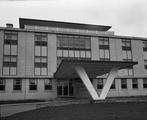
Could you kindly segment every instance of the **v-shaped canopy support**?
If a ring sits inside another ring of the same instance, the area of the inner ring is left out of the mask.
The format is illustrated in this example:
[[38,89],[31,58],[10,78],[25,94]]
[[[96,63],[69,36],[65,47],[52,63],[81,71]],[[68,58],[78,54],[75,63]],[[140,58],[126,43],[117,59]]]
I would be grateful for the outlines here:
[[98,94],[92,84],[86,72],[82,66],[75,66],[75,69],[77,73],[81,79],[87,89],[91,96],[93,100],[101,100],[105,99],[109,91],[114,79],[115,79],[115,78],[117,74],[118,68],[115,67],[111,69],[106,81],[105,85],[104,86],[100,95],[100,97]]

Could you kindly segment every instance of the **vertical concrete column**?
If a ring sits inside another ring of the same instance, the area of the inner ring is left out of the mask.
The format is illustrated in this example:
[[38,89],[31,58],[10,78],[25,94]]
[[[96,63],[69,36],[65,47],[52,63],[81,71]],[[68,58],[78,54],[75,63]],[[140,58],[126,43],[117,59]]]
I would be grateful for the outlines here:
[[132,47],[132,51],[133,61],[137,61],[138,63],[138,64],[133,66],[134,70],[134,75],[141,76],[141,75],[145,75],[144,63],[143,52],[143,48],[142,47],[143,45],[141,40],[132,40],[131,43]]
[[21,76],[25,76],[25,75],[26,70],[25,72],[26,65],[26,43],[27,39],[26,34],[28,33],[22,32],[18,32],[18,51],[17,66],[17,75],[23,77]]
[[81,79],[88,91],[93,99],[94,100],[98,100],[99,99],[98,95],[91,82],[83,67],[79,66],[76,66],[75,69],[77,73]]
[[116,44],[115,46],[116,39],[111,38],[109,39],[110,49],[110,60],[112,61],[116,61],[117,60],[116,56],[117,58],[116,51],[117,53],[116,48]]
[[99,60],[99,50],[98,37],[91,37],[91,48],[92,60]]
[[116,56],[116,61],[122,61],[123,59],[122,45],[121,39],[116,39],[118,38],[114,39],[115,43],[115,50],[116,54],[115,52]]
[[28,76],[34,76],[34,33],[26,33],[26,45],[25,50],[26,48],[25,52],[26,50],[26,57],[25,55],[26,61],[26,73],[25,71],[27,77]]
[[48,75],[52,77],[55,72],[56,72],[57,66],[57,58],[56,51],[57,47],[56,42],[56,35],[54,34],[48,34]]
[[118,68],[112,68],[107,79],[105,84],[100,95],[100,99],[105,99],[109,91],[114,79],[115,78],[117,74]]
[[4,46],[3,48],[4,42],[4,31],[0,30],[0,77],[2,75],[2,71],[3,61],[3,50]]

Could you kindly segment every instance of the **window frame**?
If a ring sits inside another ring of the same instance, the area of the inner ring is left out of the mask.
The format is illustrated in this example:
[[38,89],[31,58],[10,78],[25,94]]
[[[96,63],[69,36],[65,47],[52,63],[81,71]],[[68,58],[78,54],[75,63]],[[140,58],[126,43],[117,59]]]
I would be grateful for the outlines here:
[[[38,79],[29,79],[29,91],[37,91],[38,89]],[[34,82],[34,84],[31,83],[31,80],[35,81]],[[33,89],[30,88],[34,87],[33,88]],[[35,89],[34,90],[34,88],[35,88]]]
[[[147,89],[147,78],[143,78],[143,89]],[[145,83],[145,81],[146,81],[146,82]]]
[[[121,80],[121,88],[122,90],[126,90],[128,88],[127,83],[127,78],[123,78],[119,79]],[[125,80],[124,84],[122,81],[124,81]]]
[[132,78],[132,89],[138,89],[139,85],[138,87],[138,79],[136,78]]
[[[46,33],[34,33],[34,41],[35,45],[34,50],[34,75],[37,76],[47,76],[48,74],[48,34]],[[44,48],[46,50],[46,54],[44,55],[42,52]],[[36,73],[37,68],[40,72],[38,73],[40,74],[36,74],[37,72]],[[46,70],[45,75],[43,71],[45,67]],[[46,61],[43,61],[43,59],[46,59]],[[38,48],[38,52],[36,51]],[[39,39],[37,38],[38,36],[39,38]],[[38,53],[39,52],[41,53]]]
[[110,59],[111,56],[110,55],[110,42],[109,37],[98,37],[99,51],[99,55],[100,61],[110,61],[111,57]]
[[[53,90],[53,85],[51,77],[50,79],[45,79],[44,80],[44,89],[45,91],[49,91]],[[46,80],[48,80],[49,83],[46,83]]]
[[[18,78],[13,79],[13,91],[22,91],[22,79]],[[20,83],[18,85],[16,81],[19,80]],[[17,88],[17,87],[19,87]],[[15,87],[16,87],[16,88]],[[19,89],[18,89],[19,88]]]
[[102,90],[104,86],[104,78],[98,78],[97,81],[97,90]]
[[[17,74],[17,63],[18,59],[17,61],[18,57],[18,31],[10,31],[6,30],[5,32],[4,30],[4,40],[3,47],[4,45],[3,50],[3,59],[2,74],[5,76],[16,76]],[[6,39],[5,37],[8,33],[10,36],[15,35],[16,35],[16,39],[14,40],[10,39]],[[9,54],[6,54],[5,51],[5,46],[9,45],[7,46],[9,46],[9,52],[10,50]],[[11,46],[15,46],[16,48],[15,52],[16,52],[13,56],[12,52],[13,52],[11,48],[13,47]],[[9,68],[8,73],[9,74],[5,74],[4,69],[5,68]],[[16,70],[15,71],[13,75],[12,73],[14,72],[11,72],[11,70],[14,66]],[[8,57],[10,61],[5,61],[5,57]],[[15,56],[16,60],[15,62],[12,60]],[[8,40],[11,42],[4,42]],[[16,41],[15,43],[14,45],[14,41]]]
[[2,78],[0,78],[0,80],[1,81],[2,81],[2,85],[0,82],[0,88],[2,88],[4,89],[0,89],[0,91],[0,92],[4,92],[6,89],[6,79]]

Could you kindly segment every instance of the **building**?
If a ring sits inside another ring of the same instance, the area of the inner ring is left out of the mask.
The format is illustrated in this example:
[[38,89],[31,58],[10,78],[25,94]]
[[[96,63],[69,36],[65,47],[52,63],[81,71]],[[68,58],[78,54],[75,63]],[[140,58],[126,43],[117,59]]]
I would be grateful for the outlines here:
[[[107,97],[128,96],[147,96],[147,38],[136,37],[120,36],[114,34],[114,32],[110,31],[111,26],[105,26],[85,24],[74,23],[54,21],[50,21],[31,19],[20,18],[19,20],[20,28],[13,28],[13,24],[9,24],[5,27],[0,27],[0,100],[6,100],[39,99],[53,99],[59,97],[86,97],[95,96],[95,92],[100,94],[105,85],[104,93],[107,91],[109,95],[105,94],[103,98]],[[80,73],[84,69],[73,68],[77,64],[83,66],[87,72],[89,70],[90,81],[86,75],[85,79]],[[112,66],[118,68],[114,74],[111,70]],[[107,77],[110,70],[114,79]],[[108,79],[112,79],[110,83],[105,81]],[[91,89],[89,85],[93,85]],[[108,87],[104,84],[108,84]]]

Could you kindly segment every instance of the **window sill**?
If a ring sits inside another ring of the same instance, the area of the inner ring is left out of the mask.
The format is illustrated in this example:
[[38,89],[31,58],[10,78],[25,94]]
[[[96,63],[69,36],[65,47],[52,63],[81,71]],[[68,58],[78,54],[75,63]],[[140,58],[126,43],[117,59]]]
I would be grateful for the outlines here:
[[12,94],[13,93],[22,93],[24,91],[20,90],[13,90]]
[[0,91],[0,93],[6,93],[6,91],[4,90],[2,91]]
[[53,90],[44,90],[44,92],[53,92]]
[[29,93],[37,93],[39,91],[35,90],[29,90]]

